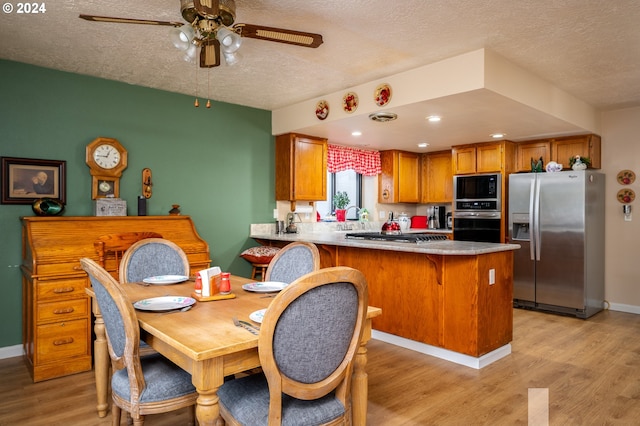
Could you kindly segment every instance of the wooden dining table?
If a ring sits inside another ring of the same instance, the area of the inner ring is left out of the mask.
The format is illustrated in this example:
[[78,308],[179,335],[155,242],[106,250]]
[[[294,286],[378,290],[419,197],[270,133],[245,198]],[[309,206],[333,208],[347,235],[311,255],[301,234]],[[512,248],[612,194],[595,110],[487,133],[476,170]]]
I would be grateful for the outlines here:
[[[169,312],[137,311],[142,339],[153,348],[192,375],[192,382],[198,392],[196,416],[200,425],[216,425],[219,419],[219,409],[217,391],[224,381],[224,377],[244,372],[260,366],[258,351],[258,336],[234,324],[233,317],[260,326],[249,318],[251,313],[268,307],[276,294],[251,292],[242,289],[242,285],[256,281],[247,278],[231,276],[232,293],[237,297],[231,299],[210,301],[199,301],[188,311]],[[360,346],[355,358],[352,382],[352,425],[366,425],[368,382],[366,370],[367,356],[366,344],[371,339],[371,319],[382,314],[382,309],[370,306]],[[95,318],[94,361],[99,417],[106,416],[109,405],[108,398],[110,362],[103,320],[91,288],[87,288],[87,292],[93,299],[92,308]],[[170,285],[147,285],[132,283],[124,285],[128,296],[132,303],[139,300],[162,296],[191,296],[194,289],[194,281],[188,281]]]

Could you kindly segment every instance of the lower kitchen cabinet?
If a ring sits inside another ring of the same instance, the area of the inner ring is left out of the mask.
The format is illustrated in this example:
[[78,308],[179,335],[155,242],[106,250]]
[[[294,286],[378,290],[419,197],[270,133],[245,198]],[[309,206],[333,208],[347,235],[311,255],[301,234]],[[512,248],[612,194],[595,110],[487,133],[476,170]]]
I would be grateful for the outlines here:
[[[348,266],[362,271],[368,281],[369,305],[381,308],[384,315],[373,319],[373,329],[475,357],[479,357],[512,342],[513,328],[512,306],[513,288],[513,251],[506,251],[473,255],[439,255],[337,246],[319,245],[322,267],[333,266]],[[489,281],[490,275],[495,277],[493,285]]]

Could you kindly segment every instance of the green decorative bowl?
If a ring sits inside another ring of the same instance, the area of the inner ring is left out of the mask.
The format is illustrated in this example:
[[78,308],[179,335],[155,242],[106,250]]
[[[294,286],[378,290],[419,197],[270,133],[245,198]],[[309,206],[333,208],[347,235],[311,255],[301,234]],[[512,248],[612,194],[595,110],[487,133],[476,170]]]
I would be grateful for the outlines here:
[[43,198],[36,199],[32,205],[32,208],[35,214],[39,216],[53,216],[61,214],[64,210],[64,204],[60,200],[51,198],[43,197]]

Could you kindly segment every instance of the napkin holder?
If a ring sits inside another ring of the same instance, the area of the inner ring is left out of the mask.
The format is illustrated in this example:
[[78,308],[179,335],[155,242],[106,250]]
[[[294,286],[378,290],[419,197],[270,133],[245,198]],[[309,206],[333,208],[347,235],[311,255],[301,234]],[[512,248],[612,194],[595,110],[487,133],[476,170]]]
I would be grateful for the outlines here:
[[231,299],[237,297],[234,293],[222,294],[219,291],[221,275],[221,271],[220,267],[212,267],[198,272],[201,278],[202,284],[202,289],[200,294],[193,292],[192,297],[199,301],[209,301]]

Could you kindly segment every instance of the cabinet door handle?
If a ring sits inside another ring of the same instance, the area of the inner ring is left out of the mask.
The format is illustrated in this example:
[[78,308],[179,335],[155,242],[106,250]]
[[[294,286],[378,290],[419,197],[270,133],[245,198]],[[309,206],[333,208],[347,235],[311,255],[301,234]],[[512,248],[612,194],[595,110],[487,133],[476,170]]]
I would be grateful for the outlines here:
[[68,307],[66,308],[56,309],[52,312],[55,314],[65,314],[74,312],[74,308],[72,307]]
[[74,339],[70,337],[70,338],[55,340],[53,343],[54,346],[59,346],[67,344],[70,344],[74,342]]
[[53,290],[53,293],[59,294],[62,293],[67,293],[75,291],[73,287],[65,287],[63,288],[57,288]]

